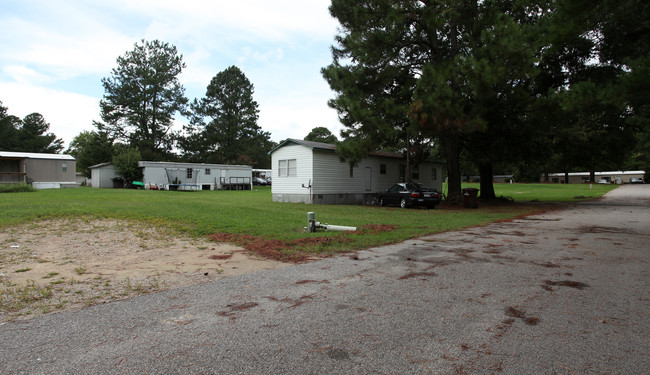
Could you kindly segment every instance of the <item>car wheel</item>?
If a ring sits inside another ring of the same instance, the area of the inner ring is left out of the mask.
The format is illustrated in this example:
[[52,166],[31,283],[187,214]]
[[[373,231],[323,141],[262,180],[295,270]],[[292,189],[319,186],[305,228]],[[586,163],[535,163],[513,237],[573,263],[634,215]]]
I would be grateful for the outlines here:
[[403,208],[407,208],[407,203],[405,199],[402,199],[400,202],[400,207]]

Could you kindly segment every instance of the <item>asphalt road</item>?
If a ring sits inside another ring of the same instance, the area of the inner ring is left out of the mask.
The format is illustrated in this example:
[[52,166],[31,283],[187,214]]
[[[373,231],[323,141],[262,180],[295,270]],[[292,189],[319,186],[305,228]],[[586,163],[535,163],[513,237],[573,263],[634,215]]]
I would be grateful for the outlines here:
[[508,222],[437,235],[321,261],[221,280],[214,282],[19,322],[0,325],[0,373],[5,374],[345,374],[460,374],[467,373],[540,374],[647,374],[650,367],[650,292],[648,262],[650,258],[650,185],[629,186],[614,190],[601,200],[577,205],[561,211]]

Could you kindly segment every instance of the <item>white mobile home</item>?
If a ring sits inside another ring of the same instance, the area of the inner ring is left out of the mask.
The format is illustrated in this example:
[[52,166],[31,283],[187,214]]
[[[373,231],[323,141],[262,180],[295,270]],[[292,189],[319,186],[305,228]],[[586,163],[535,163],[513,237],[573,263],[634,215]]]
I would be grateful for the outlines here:
[[[341,162],[336,152],[336,145],[288,138],[271,151],[272,165],[272,201],[277,202],[291,202],[325,204],[371,204],[378,194],[396,183],[405,180],[406,160],[401,154],[382,152],[373,152],[353,166],[346,162]],[[442,167],[440,163],[424,162],[412,169],[412,180],[442,191]]]
[[[163,190],[247,190],[251,189],[252,177],[252,167],[241,165],[233,165],[169,162],[139,161],[137,166],[141,169],[143,176],[142,181],[146,189]],[[122,187],[114,183],[118,177],[114,167],[111,163],[105,163],[90,167],[92,174],[92,186],[105,188]]]
[[[632,178],[638,178],[643,179],[646,171],[639,170],[637,171],[616,171],[594,172],[596,182],[603,180],[606,181],[619,184],[624,183],[629,183]],[[545,182],[545,177],[543,174],[540,178],[540,182],[567,183],[573,184],[578,183],[589,183],[590,179],[590,172],[572,172],[567,174],[568,176],[568,181],[565,181],[566,173],[552,173],[548,174],[549,180]]]
[[142,169],[143,175],[143,182],[146,188],[161,188],[171,190],[250,190],[252,182],[252,166],[214,164],[141,161],[139,161],[138,166]]

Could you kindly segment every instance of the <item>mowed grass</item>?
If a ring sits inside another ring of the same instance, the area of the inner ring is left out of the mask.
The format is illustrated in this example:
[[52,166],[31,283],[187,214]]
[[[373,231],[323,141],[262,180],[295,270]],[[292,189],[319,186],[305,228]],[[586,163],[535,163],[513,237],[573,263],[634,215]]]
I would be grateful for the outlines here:
[[[519,184],[498,183],[494,185],[496,195],[511,198],[516,202],[573,202],[586,200],[600,197],[606,193],[618,187],[619,185],[607,184]],[[473,184],[463,184],[462,187],[480,188],[479,183]]]
[[[264,247],[273,246],[290,260],[292,254],[328,254],[344,251],[350,251],[403,241],[414,237],[485,224],[545,210],[547,206],[526,204],[482,205],[477,209],[405,209],[370,206],[312,205],[272,202],[270,186],[249,191],[208,191],[182,192],[86,188],[41,190],[34,192],[0,194],[0,230],[12,225],[59,218],[112,218],[141,222],[156,226],[165,226],[193,236],[205,236],[213,234],[230,234],[232,240],[254,250],[253,241]],[[507,187],[516,200],[563,201],[574,200],[575,195],[586,196],[587,191],[577,190],[571,185],[514,185],[498,184],[499,188]],[[358,232],[328,232],[306,233],[303,228],[307,225],[307,214],[315,211],[317,221],[324,223],[358,227]],[[589,189],[593,197],[606,193],[605,188]],[[496,195],[508,195],[499,189]],[[553,199],[545,199],[547,193]]]

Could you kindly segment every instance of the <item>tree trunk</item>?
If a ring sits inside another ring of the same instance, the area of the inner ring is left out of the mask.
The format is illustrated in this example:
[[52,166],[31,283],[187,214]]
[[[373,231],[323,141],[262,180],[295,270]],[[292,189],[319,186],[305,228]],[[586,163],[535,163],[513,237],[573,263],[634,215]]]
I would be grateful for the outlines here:
[[493,171],[491,163],[486,162],[479,164],[480,182],[480,194],[481,200],[492,200],[496,199],[493,183]]
[[448,183],[447,201],[453,204],[460,204],[462,200],[460,166],[460,141],[458,133],[455,131],[450,131],[444,138],[444,145],[447,161]]
[[590,171],[589,176],[589,182],[591,183],[595,183],[595,171]]
[[568,172],[564,172],[564,182],[565,184],[569,184],[569,174]]

